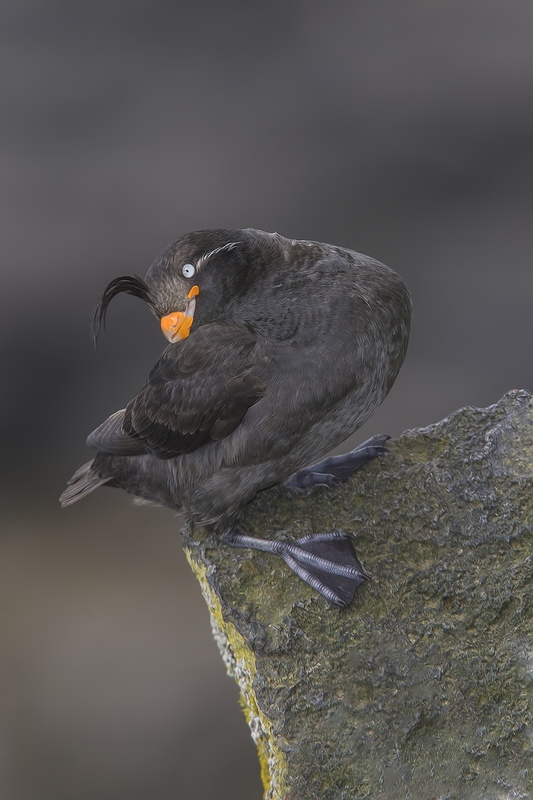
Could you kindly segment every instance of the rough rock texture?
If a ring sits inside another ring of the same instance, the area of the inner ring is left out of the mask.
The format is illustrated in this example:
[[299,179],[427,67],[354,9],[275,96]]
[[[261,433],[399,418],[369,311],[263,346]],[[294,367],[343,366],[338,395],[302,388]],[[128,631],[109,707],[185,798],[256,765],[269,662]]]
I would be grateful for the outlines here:
[[304,497],[278,489],[262,493],[248,509],[240,529],[257,536],[296,538],[308,532],[338,529],[354,534],[357,554],[373,579],[359,589],[350,608],[339,611],[295,576],[280,559],[263,553],[221,547],[203,531],[187,530],[185,548],[212,614],[214,633],[228,668],[240,685],[244,709],[259,751],[266,799],[353,800],[367,798],[394,800],[533,798],[533,397],[519,390],[508,393],[498,404],[486,409],[464,408],[437,425],[408,432],[390,444],[390,454],[369,464],[343,487]]

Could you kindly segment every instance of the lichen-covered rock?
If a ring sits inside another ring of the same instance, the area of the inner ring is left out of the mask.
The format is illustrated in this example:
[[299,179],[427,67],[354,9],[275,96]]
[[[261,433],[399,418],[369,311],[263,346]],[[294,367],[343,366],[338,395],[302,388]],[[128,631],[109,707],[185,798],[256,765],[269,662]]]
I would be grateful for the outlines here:
[[279,489],[263,492],[247,510],[240,528],[254,536],[296,538],[309,532],[339,529],[354,535],[356,552],[373,579],[360,587],[350,608],[339,610],[297,578],[279,558],[263,553],[220,546],[202,531],[186,530],[185,549],[211,611],[214,632],[228,668],[240,685],[245,712],[259,751],[266,796],[269,800],[355,800],[362,797],[383,800],[485,800],[533,797],[533,397],[517,389],[488,409],[465,408],[429,428],[406,432],[399,440],[389,442],[390,454],[369,464],[343,487],[304,497]]

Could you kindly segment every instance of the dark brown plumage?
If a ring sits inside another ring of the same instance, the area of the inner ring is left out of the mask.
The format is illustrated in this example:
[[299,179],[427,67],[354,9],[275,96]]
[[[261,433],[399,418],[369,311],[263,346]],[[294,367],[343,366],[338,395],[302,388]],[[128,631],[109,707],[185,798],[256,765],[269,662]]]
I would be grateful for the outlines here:
[[145,385],[123,411],[116,412],[89,436],[87,443],[98,451],[96,458],[76,472],[61,499],[66,506],[103,484],[117,486],[145,500],[182,510],[198,523],[212,525],[229,545],[254,547],[281,555],[294,571],[338,605],[346,604],[365,577],[348,536],[327,534],[289,544],[250,539],[234,528],[240,510],[262,489],[282,482],[297,489],[338,483],[384,450],[385,437],[377,437],[348,454],[304,469],[306,465],[343,441],[367,420],[389,391],[405,356],[410,324],[410,299],[403,281],[391,270],[368,257],[330,245],[289,240],[277,235],[249,229],[202,231],[184,236],[172,243],[151,266],[144,281],[137,277],[122,277],[110,282],[94,314],[94,329],[96,337],[111,299],[122,291],[142,298],[161,321],[162,330],[171,342],[151,372]]
[[[248,329],[241,325],[212,323],[178,345],[169,347],[150,374],[148,382],[126,408],[123,425],[126,434],[137,440],[142,440],[154,455],[164,459],[191,452],[208,443],[223,439],[235,430],[242,421],[248,409],[264,395],[266,388],[266,377],[262,362],[264,351]],[[210,346],[214,340],[217,347]]]

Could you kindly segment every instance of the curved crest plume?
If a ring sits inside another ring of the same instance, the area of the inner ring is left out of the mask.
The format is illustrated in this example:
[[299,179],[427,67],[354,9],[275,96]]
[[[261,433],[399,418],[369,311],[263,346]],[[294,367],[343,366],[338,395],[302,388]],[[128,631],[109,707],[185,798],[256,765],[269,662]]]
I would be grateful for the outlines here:
[[138,276],[122,276],[115,279],[109,283],[97,304],[92,314],[91,329],[92,338],[95,345],[97,341],[101,326],[105,327],[105,321],[107,309],[109,304],[114,297],[119,294],[124,293],[135,296],[143,300],[151,306],[151,301],[148,286],[143,279]]

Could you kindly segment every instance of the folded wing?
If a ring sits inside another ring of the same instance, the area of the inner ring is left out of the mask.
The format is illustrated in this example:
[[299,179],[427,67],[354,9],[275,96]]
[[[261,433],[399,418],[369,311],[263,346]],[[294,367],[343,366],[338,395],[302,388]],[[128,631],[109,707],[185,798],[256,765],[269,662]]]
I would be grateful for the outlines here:
[[214,323],[201,327],[185,341],[169,346],[151,372],[146,384],[125,409],[112,415],[88,437],[87,443],[101,452],[119,455],[137,455],[150,452],[160,458],[170,458],[194,451],[205,444],[223,439],[238,428],[250,407],[264,396],[267,382],[268,360],[255,335],[242,325]]

